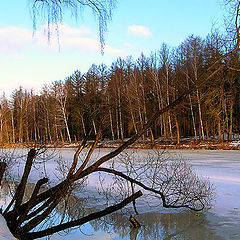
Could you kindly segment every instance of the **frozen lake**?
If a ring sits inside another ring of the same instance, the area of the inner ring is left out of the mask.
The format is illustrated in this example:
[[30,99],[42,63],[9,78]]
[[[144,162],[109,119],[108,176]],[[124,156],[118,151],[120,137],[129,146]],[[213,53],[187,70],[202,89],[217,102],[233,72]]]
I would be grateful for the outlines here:
[[[158,209],[151,210],[148,209],[147,213],[141,213],[141,207],[140,212],[139,220],[143,227],[138,231],[132,231],[126,217],[120,213],[107,217],[102,220],[92,222],[72,231],[67,235],[61,235],[55,234],[50,239],[70,239],[91,240],[95,239],[102,240],[112,239],[116,240],[125,239],[138,240],[147,239],[151,240],[160,239],[240,239],[240,231],[239,227],[240,217],[240,156],[239,151],[223,150],[167,150],[171,154],[176,154],[188,159],[196,172],[201,176],[208,178],[216,190],[216,198],[211,209],[206,212],[196,214],[185,210],[178,211]],[[56,154],[53,160],[47,160],[44,169],[38,164],[35,168],[29,180],[33,181],[46,173],[54,181],[58,181],[58,174],[53,174],[58,166],[56,159],[60,162],[65,162],[70,164],[74,153],[74,149],[62,149],[58,150],[61,155]],[[88,188],[91,193],[97,191],[95,187],[100,180],[94,176],[88,180]],[[97,158],[110,151],[109,149],[97,149],[94,155]],[[22,163],[19,162],[14,168],[15,177],[22,172]],[[150,150],[136,150],[140,155],[149,154]],[[23,150],[19,150],[14,154],[27,154]]]

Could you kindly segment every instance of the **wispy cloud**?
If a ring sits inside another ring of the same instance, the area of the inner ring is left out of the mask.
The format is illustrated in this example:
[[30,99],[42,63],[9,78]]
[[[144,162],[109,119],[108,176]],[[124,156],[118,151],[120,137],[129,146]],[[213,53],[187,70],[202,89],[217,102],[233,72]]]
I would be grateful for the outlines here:
[[[74,28],[67,25],[58,25],[58,31],[56,31],[56,25],[50,25],[51,36],[48,40],[48,27],[44,26],[35,32],[33,38],[33,34],[32,30],[27,29],[18,27],[8,27],[0,29],[0,53],[3,54],[15,55],[21,52],[26,51],[33,47],[42,48],[47,48],[51,51],[59,51],[59,46],[62,51],[69,50],[77,50],[85,52],[100,52],[100,44],[97,38],[99,38],[88,28],[83,26],[78,28]],[[123,50],[107,45],[105,47],[105,53],[113,55],[124,56],[129,54]]]
[[30,30],[24,28],[20,28],[12,26],[4,28],[2,28],[0,30],[0,53],[9,54],[14,54],[14,55],[19,52],[28,48],[28,44],[31,43],[32,39],[32,34]]
[[132,44],[128,42],[126,42],[125,41],[124,46],[130,48],[128,47],[132,47]]
[[130,25],[132,26],[128,26],[128,32],[133,35],[138,36],[144,37],[148,37],[152,34],[151,33],[148,27],[139,25]]

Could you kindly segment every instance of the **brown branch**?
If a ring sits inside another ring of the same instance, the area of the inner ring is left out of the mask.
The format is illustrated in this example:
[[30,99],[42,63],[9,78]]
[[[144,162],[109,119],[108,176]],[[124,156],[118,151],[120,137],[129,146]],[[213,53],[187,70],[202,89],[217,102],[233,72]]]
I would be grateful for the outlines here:
[[72,175],[76,168],[78,161],[79,154],[80,154],[83,149],[86,145],[87,139],[88,137],[86,136],[79,147],[78,148],[74,155],[74,157],[72,165],[68,173],[67,178],[68,178]]
[[230,51],[219,58],[212,64],[207,68],[207,72],[217,65],[219,63],[225,58],[231,55],[239,49],[240,41],[240,27],[238,25],[239,14],[240,8],[240,2],[238,2],[236,15],[235,20],[235,25],[237,37],[237,42],[235,47]]
[[90,150],[89,151],[87,156],[83,163],[77,171],[76,174],[77,174],[81,173],[86,166],[93,152],[97,145],[100,135],[101,131],[101,127],[100,126],[97,134],[97,136],[96,134],[95,140]]
[[4,162],[0,162],[0,187],[1,185],[2,180],[7,164]]
[[[58,199],[62,196],[64,196],[64,193],[68,190],[70,185],[66,178],[66,180],[61,183],[65,183],[58,187],[60,188],[54,189],[56,190],[51,192],[53,193],[50,195],[48,200],[44,203],[37,209],[35,210],[25,217],[26,221],[27,220],[32,218],[45,209],[53,202],[55,198],[59,198]],[[28,203],[31,208],[36,206],[37,204],[35,199],[35,202],[31,202],[29,201],[22,206],[21,211],[24,211],[24,208],[28,206]],[[58,193],[58,197],[57,195]]]
[[50,206],[41,214],[37,216],[31,220],[19,230],[20,236],[21,236],[28,232],[34,228],[47,218],[49,215],[51,213],[61,200],[62,198],[60,197],[58,198],[53,198],[53,200]]
[[80,219],[61,224],[44,230],[38,232],[34,232],[28,233],[21,235],[21,240],[25,240],[32,239],[40,238],[46,236],[51,235],[60,231],[62,231],[69,228],[82,225],[92,220],[97,219],[103,217],[120,209],[121,209],[130,203],[134,200],[142,196],[142,193],[143,192],[139,191],[125,199],[119,203],[106,208],[106,209],[90,214]]
[[[42,211],[50,205],[53,200],[51,196],[47,201],[43,203],[40,207],[30,213],[26,216],[25,215],[25,220],[28,220],[32,218]],[[32,205],[31,202],[28,202],[31,207],[31,208],[35,206],[37,204],[32,202]]]
[[240,68],[237,68],[231,67],[227,65],[225,65],[227,68],[233,71],[236,71],[240,72]]
[[42,185],[48,182],[48,178],[44,178],[40,179],[37,183],[31,196],[29,200],[29,202],[28,206],[25,207],[23,212],[21,213],[19,218],[18,221],[18,226],[19,228],[20,224],[26,220],[25,218],[31,208],[30,206],[34,204],[36,197],[39,192],[40,189]]
[[[28,215],[25,217],[28,219],[32,218],[34,216],[38,213],[45,209],[45,208],[49,206],[49,205],[52,201],[52,197],[58,192],[63,192],[64,187],[68,185],[69,186],[70,184],[68,180],[69,179],[66,179],[57,185],[36,196],[35,202],[30,203],[29,201],[21,205],[19,210],[20,214],[24,211],[24,210],[28,205],[31,209],[32,208],[36,206],[42,202],[46,200],[48,200],[43,204],[36,210],[32,212]],[[11,212],[10,212],[6,214],[11,214]],[[5,215],[4,216],[5,218]]]
[[34,159],[36,155],[36,151],[35,149],[31,149],[28,153],[27,160],[25,166],[24,172],[20,183],[19,186],[18,186],[14,196],[15,202],[14,208],[13,211],[15,213],[17,213],[19,208],[22,203],[23,198],[25,189],[26,187],[28,177],[30,173],[32,167],[33,159]]
[[198,209],[191,207],[190,206],[185,204],[179,205],[175,205],[167,204],[166,199],[163,193],[160,191],[150,187],[148,187],[141,182],[138,181],[126,175],[121,172],[117,171],[113,169],[103,168],[100,168],[96,169],[96,172],[99,171],[114,174],[114,175],[122,177],[122,178],[143,188],[143,189],[154,193],[160,195],[161,198],[163,203],[163,207],[168,208],[187,208],[196,211],[201,211],[205,208],[204,207],[203,205],[202,208]]
[[[136,214],[136,215],[140,215],[139,214],[136,207],[136,202],[134,199],[133,201],[132,204],[133,202],[133,207]],[[132,194],[134,194],[134,186],[132,181],[131,184]]]

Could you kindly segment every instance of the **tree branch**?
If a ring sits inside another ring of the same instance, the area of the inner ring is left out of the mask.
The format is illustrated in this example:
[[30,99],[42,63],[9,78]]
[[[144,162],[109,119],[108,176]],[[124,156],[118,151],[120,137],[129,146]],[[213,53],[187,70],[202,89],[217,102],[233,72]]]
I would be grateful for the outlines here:
[[33,161],[36,155],[36,151],[35,149],[31,149],[28,153],[27,159],[23,175],[20,183],[18,187],[17,188],[15,195],[13,198],[16,200],[15,203],[13,211],[14,213],[18,212],[19,208],[22,203],[23,198],[25,189],[26,188],[27,180],[31,170]]
[[2,180],[7,164],[4,162],[0,162],[0,187],[1,185]]
[[34,204],[36,197],[39,192],[40,189],[42,185],[48,182],[48,178],[43,178],[41,179],[37,182],[37,183],[31,196],[28,203],[29,203],[28,206],[27,205],[24,209],[24,212],[21,213],[18,220],[18,228],[22,222],[26,220],[25,218],[31,208],[32,207],[28,207]]
[[126,175],[121,172],[117,171],[113,169],[103,168],[99,168],[95,170],[97,171],[96,172],[100,171],[103,172],[114,174],[114,175],[122,177],[124,179],[141,187],[145,190],[152,192],[158,195],[160,195],[161,198],[163,203],[163,207],[168,208],[187,208],[196,211],[201,211],[204,209],[204,205],[202,204],[203,205],[202,208],[198,209],[191,207],[190,206],[186,204],[182,204],[178,205],[167,204],[166,199],[163,193],[163,192],[160,191],[153,188],[148,187],[144,184]]
[[88,136],[86,136],[79,147],[78,148],[74,155],[74,157],[72,165],[68,173],[67,178],[68,178],[72,175],[76,168],[78,161],[79,154],[80,154],[83,149],[86,145]]
[[92,220],[105,216],[118,210],[121,209],[130,203],[134,200],[142,196],[142,192],[138,191],[130,196],[119,203],[106,208],[106,209],[90,214],[89,215],[77,220],[72,221],[55,226],[42,231],[37,232],[33,232],[21,235],[21,240],[24,240],[40,238],[46,236],[51,235],[60,231],[62,231],[69,228],[82,225]]
[[97,134],[97,136],[96,134],[95,140],[90,150],[89,151],[87,156],[85,160],[78,170],[77,170],[76,174],[77,174],[81,173],[87,164],[93,152],[97,145],[100,135],[101,131],[101,127],[100,126]]

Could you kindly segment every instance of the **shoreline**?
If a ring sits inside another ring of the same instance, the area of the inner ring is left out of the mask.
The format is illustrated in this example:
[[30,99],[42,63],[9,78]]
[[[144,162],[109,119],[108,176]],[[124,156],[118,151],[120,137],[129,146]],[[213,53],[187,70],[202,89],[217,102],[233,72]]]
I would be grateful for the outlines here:
[[[164,149],[168,150],[172,149],[181,150],[240,150],[240,140],[232,141],[230,142],[226,141],[222,142],[216,141],[199,141],[186,140],[178,144],[173,141],[155,141],[154,144],[150,141],[138,141],[133,144],[127,148],[138,149]],[[64,143],[60,142],[56,143],[49,143],[45,144],[33,143],[20,143],[2,144],[0,148],[77,148],[80,143]],[[96,148],[117,148],[123,144],[127,139],[124,141],[99,141]],[[90,141],[87,145],[87,147],[90,147],[92,142]]]

